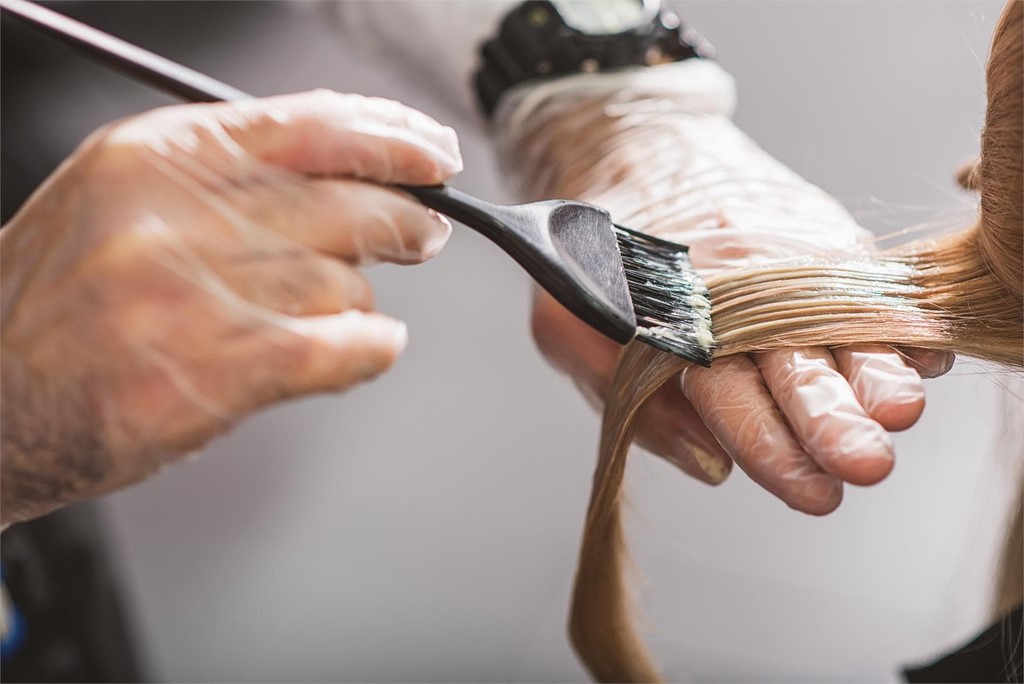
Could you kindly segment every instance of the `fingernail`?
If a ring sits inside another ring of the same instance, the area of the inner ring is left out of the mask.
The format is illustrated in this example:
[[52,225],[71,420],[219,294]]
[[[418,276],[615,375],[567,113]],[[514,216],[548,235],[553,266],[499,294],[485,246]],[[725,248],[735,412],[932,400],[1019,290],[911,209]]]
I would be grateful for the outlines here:
[[921,377],[926,378],[934,378],[944,375],[952,369],[956,358],[954,354],[947,352],[933,352],[932,356],[926,355],[919,365],[921,372]]
[[457,133],[450,127],[444,127],[442,136],[440,141],[438,159],[442,170],[449,175],[455,175],[463,170],[463,165]]
[[408,341],[408,327],[404,322],[396,321],[393,327],[394,344],[395,346],[396,354],[401,354],[406,348]]
[[711,483],[717,485],[724,481],[729,473],[729,466],[720,458],[716,458],[709,452],[695,445],[691,445],[691,447],[694,458],[701,469],[708,477]]
[[431,209],[426,209],[427,214],[436,226],[425,229],[421,238],[422,242],[418,247],[415,255],[419,261],[426,261],[437,255],[447,243],[453,229],[447,218]]

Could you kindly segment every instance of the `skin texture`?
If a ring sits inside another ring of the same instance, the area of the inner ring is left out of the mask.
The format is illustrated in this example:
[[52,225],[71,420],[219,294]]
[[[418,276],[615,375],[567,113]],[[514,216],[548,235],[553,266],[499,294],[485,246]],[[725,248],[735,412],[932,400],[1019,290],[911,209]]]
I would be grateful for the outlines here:
[[359,267],[381,261],[411,264],[430,258],[443,246],[451,230],[448,222],[399,193],[376,184],[437,184],[462,169],[455,133],[422,114],[390,101],[318,91],[231,104],[193,105],[160,109],[116,123],[94,134],[39,189],[0,234],[0,321],[2,325],[2,524],[25,520],[138,480],[199,447],[260,407],[304,394],[339,391],[368,380],[390,367],[406,345],[406,325],[373,310],[373,292]]

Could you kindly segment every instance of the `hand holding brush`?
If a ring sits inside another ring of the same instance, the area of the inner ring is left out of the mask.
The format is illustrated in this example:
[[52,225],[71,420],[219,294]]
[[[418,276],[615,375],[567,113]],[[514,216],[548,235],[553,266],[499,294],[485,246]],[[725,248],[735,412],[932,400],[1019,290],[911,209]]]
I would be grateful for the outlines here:
[[[710,365],[712,342],[709,298],[686,255],[687,248],[615,225],[607,211],[583,202],[556,200],[513,206],[497,206],[448,187],[406,186],[398,186],[427,206],[453,218],[484,235],[510,255],[556,300],[597,331],[622,345],[635,337],[664,350],[703,365]],[[245,101],[251,97],[232,87],[26,0],[1,0],[0,7],[45,32],[149,84],[194,102]]]

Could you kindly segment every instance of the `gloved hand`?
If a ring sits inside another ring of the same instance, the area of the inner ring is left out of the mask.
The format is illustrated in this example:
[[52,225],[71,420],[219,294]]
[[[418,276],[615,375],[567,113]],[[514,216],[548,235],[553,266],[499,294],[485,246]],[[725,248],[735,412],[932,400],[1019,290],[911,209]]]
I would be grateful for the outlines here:
[[70,502],[89,498],[147,476],[165,463],[194,450],[257,408],[292,397],[348,388],[387,370],[406,345],[405,324],[373,311],[373,292],[357,267],[381,260],[411,265],[429,258],[442,248],[451,230],[447,221],[402,194],[374,183],[438,184],[461,170],[461,159],[454,131],[396,102],[320,91],[227,104],[172,106],[118,122],[93,134],[29,200],[2,233],[2,472],[3,524],[28,519]]
[[[698,270],[740,266],[757,259],[870,251],[872,239],[837,202],[766,154],[731,123],[732,81],[715,63],[695,59],[681,64],[610,75],[578,76],[522,92],[507,105],[498,125],[506,161],[521,174],[531,196],[573,196],[607,207],[616,222],[691,246],[690,256]],[[707,483],[722,482],[734,461],[754,480],[795,509],[825,515],[840,505],[843,481],[866,486],[888,475],[895,459],[888,430],[904,430],[917,420],[925,405],[921,378],[943,374],[953,363],[949,354],[875,346],[793,349],[715,359],[712,368],[690,367],[677,382],[665,385],[643,408],[637,423],[636,442]],[[593,404],[605,402],[620,348],[572,316],[545,293],[537,292],[532,331],[546,359],[572,377]]]

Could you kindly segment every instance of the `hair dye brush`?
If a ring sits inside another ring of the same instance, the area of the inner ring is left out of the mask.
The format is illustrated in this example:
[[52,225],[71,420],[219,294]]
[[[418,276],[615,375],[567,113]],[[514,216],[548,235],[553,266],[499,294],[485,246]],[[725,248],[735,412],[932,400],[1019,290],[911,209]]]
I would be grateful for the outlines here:
[[[419,187],[399,186],[423,204],[483,234],[510,255],[555,299],[599,332],[622,344],[636,337],[656,347],[708,367],[713,346],[709,294],[690,263],[685,246],[648,236],[614,224],[608,212],[585,202],[553,200],[509,206],[488,203],[447,186]],[[190,101],[204,102],[237,100],[252,97],[225,84],[27,0],[0,0],[0,7],[65,42],[83,50],[142,81]]]

